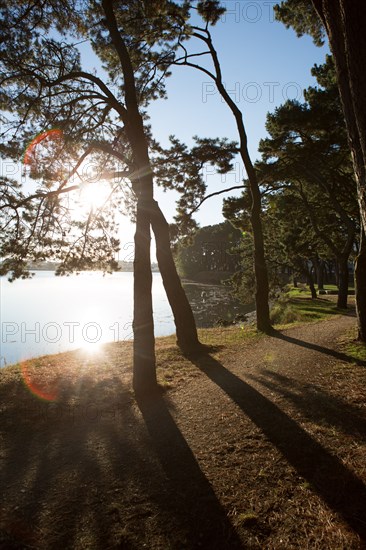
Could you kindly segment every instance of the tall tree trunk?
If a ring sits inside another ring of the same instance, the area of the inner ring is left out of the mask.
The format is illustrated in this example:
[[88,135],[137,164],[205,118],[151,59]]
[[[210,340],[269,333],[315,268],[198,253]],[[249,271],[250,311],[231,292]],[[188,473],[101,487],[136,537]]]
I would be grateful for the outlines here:
[[[339,90],[345,118],[356,178],[361,224],[363,231],[362,241],[366,233],[366,84],[366,12],[364,0],[312,0],[314,6],[323,22],[328,36],[335,63]],[[359,332],[360,340],[366,341],[365,319],[366,315],[366,300],[365,296],[366,274],[364,254],[361,249],[356,263],[357,271],[355,278],[358,285],[358,299],[356,296]]]
[[308,282],[311,293],[312,300],[313,299],[317,299],[317,294],[316,289],[314,283],[313,277],[312,277],[311,273],[309,273],[308,278]]
[[102,5],[105,15],[105,23],[116,52],[119,58],[124,78],[124,91],[125,107],[121,108],[120,112],[132,151],[134,167],[134,178],[130,180],[137,197],[134,268],[134,313],[133,328],[134,332],[133,373],[133,386],[137,394],[148,393],[155,390],[157,386],[156,381],[155,350],[152,302],[152,280],[150,250],[150,222],[149,207],[153,199],[153,182],[150,167],[147,142],[142,119],[139,110],[134,70],[129,52],[123,37],[119,30],[114,10],[113,0],[102,0]]
[[253,231],[254,249],[254,267],[256,283],[256,289],[255,293],[257,329],[268,334],[272,329],[269,310],[269,287],[268,274],[264,252],[264,241],[261,217],[261,202],[259,189],[256,181],[251,187],[253,201],[251,215],[251,223]]
[[315,266],[317,279],[317,283],[318,291],[320,290],[324,290],[324,261],[321,259],[317,258],[317,260]]
[[358,330],[358,337],[362,342],[366,342],[366,241],[365,232],[361,231],[360,247],[358,255],[355,262],[355,293],[357,314]]
[[312,299],[317,299],[317,293],[315,288],[313,274],[312,276],[311,270],[312,269],[307,266],[306,265],[305,272],[311,294]]
[[137,198],[134,271],[134,319],[133,323],[134,335],[133,386],[136,394],[146,394],[155,391],[157,387],[156,374],[155,347],[152,298],[151,243],[150,225],[151,221],[151,211],[154,198],[153,180],[150,165],[147,142],[144,130],[142,116],[136,111],[132,111],[126,129],[133,153],[136,177],[132,182]]
[[339,273],[340,275],[339,267],[339,263],[338,258],[335,258],[335,269],[334,274],[335,272],[335,283],[338,289],[339,289],[340,282]]
[[337,259],[338,271],[338,292],[337,307],[341,309],[347,309],[348,292],[349,282],[348,259],[348,255],[347,257],[341,257]]
[[150,226],[149,203],[140,198],[137,205],[136,216],[135,248],[134,267],[134,318],[133,322],[134,338],[133,365],[133,387],[137,395],[151,393],[157,387],[155,361],[155,345],[153,319],[152,294],[152,280],[150,250]]
[[169,226],[157,202],[154,200],[151,215],[151,222],[156,241],[156,249],[157,259],[165,290],[173,313],[176,328],[177,344],[185,355],[192,355],[202,350],[202,346],[199,341],[197,333],[196,325],[192,310],[178,275],[171,250],[170,243]]
[[222,98],[230,109],[235,119],[240,140],[240,144],[239,151],[246,171],[248,176],[249,186],[252,201],[250,217],[253,234],[254,248],[254,269],[256,281],[256,293],[255,291],[257,329],[266,333],[270,333],[272,329],[269,310],[269,289],[268,272],[265,258],[264,247],[264,240],[261,215],[261,195],[256,171],[251,160],[249,153],[247,136],[242,113],[227,91],[223,82],[221,69],[219,60],[210,35],[202,38],[202,34],[195,32],[192,35],[203,40],[210,51],[215,69],[216,75],[214,79],[215,83]]
[[324,24],[329,40],[336,67],[338,85],[348,133],[350,147],[352,155],[358,191],[358,198],[360,210],[361,222],[366,232],[366,108],[365,100],[366,94],[366,35],[365,31],[366,25],[366,12],[364,0],[312,0],[313,4]]

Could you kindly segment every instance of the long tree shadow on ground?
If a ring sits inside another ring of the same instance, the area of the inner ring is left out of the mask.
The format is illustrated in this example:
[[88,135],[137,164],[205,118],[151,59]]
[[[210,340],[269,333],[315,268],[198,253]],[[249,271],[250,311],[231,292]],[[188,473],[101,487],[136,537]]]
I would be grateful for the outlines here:
[[269,369],[261,369],[258,375],[247,374],[248,378],[257,382],[271,391],[283,396],[300,410],[305,417],[314,422],[336,427],[347,435],[352,435],[366,441],[366,422],[365,417],[360,414],[360,409],[350,403],[348,403],[326,391],[318,385],[300,382],[295,379]]
[[63,379],[58,402],[47,402],[37,399],[18,379],[0,385],[0,439],[4,444],[0,451],[0,548],[5,550],[71,548],[118,548],[128,550],[155,547],[171,550],[180,548],[220,550],[243,549],[241,541],[171,415],[162,396],[147,400],[140,400],[137,407],[128,390],[118,377],[110,373],[98,380],[90,371],[79,377],[77,386]]
[[[176,522],[179,517],[185,533],[185,539],[182,548],[202,548],[224,550],[243,548],[241,541],[227,517],[209,482],[201,470],[189,446],[174,421],[162,396],[157,395],[151,398],[144,398],[138,399],[138,404],[142,414],[156,453],[166,475],[167,481],[167,488],[170,494],[168,502]],[[175,547],[180,548],[178,540]],[[165,507],[168,500],[164,497]]]
[[195,360],[194,364],[225,392],[262,431],[271,442],[297,471],[302,476],[308,481],[316,492],[331,509],[340,514],[352,529],[359,535],[362,540],[366,540],[366,524],[364,520],[364,512],[366,508],[366,487],[358,477],[346,468],[338,458],[330,453],[307,433],[293,420],[273,403],[250,385],[230,372],[221,363],[207,354]]
[[275,330],[271,331],[271,336],[295,345],[321,353],[335,358],[341,361],[348,363],[353,363],[359,366],[366,366],[366,361],[360,360],[344,353],[309,342],[292,337],[288,335]]

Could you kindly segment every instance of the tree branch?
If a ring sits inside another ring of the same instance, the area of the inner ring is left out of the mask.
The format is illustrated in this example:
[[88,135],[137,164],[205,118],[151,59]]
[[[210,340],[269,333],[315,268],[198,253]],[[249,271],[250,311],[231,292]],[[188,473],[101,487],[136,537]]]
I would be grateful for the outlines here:
[[246,186],[244,183],[243,185],[235,186],[228,188],[210,194],[204,197],[194,209],[193,208],[189,214],[190,217],[191,215],[199,209],[202,204],[208,199],[221,194],[232,191],[232,190],[241,189],[245,188]]

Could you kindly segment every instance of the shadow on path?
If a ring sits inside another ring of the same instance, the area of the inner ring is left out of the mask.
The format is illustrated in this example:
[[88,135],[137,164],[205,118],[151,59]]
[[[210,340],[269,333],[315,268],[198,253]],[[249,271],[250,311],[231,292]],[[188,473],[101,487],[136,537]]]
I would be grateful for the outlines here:
[[[170,493],[170,507],[176,522],[179,520],[185,536],[185,543],[182,547],[190,548],[231,549],[240,549],[244,548],[237,534],[228,519],[209,482],[201,470],[190,448],[176,424],[169,411],[163,397],[157,395],[148,399],[138,399],[138,405],[142,414],[160,463],[167,477],[167,489]],[[166,496],[164,500],[166,505]]]
[[324,354],[331,356],[341,361],[348,363],[353,363],[359,366],[366,366],[366,362],[355,358],[344,353],[309,342],[295,338],[274,330],[271,334],[272,337],[280,339],[292,344],[296,345]]
[[240,539],[172,417],[162,396],[138,402],[141,415],[123,382],[109,373],[98,380],[90,374],[78,379],[77,385],[63,381],[62,397],[59,402],[38,401],[18,379],[0,385],[0,440],[5,443],[0,450],[0,549],[8,550],[78,548],[139,550],[145,548],[232,550],[244,549]]
[[361,438],[366,442],[366,421],[359,408],[331,394],[318,385],[301,382],[275,371],[268,369],[261,369],[258,375],[247,374],[248,378],[259,383],[278,395],[284,397],[296,406],[305,417],[318,424],[333,426],[342,431],[348,436],[353,435],[354,437]]
[[345,467],[339,459],[330,453],[308,434],[293,420],[274,404],[250,385],[239,378],[226,369],[222,364],[207,354],[193,363],[223,390],[261,430],[303,478],[308,481],[316,492],[325,502],[329,507],[342,516],[348,524],[362,539],[366,541],[366,525],[364,513],[366,506],[366,487],[359,478]]

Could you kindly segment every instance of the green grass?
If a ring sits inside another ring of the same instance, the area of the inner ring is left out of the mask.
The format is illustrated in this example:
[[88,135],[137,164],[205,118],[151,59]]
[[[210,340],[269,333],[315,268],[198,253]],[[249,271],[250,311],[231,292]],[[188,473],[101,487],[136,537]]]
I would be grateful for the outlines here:
[[[324,284],[324,290],[329,290],[338,292],[338,287],[334,284]],[[353,290],[354,288],[354,284],[352,280],[350,280],[348,286],[350,290]]]
[[341,312],[332,301],[322,298],[312,299],[309,290],[302,288],[291,288],[281,296],[271,309],[271,319],[274,325],[281,327],[306,322],[313,322],[323,320],[332,315],[337,315]]
[[366,362],[366,343],[357,341],[353,341],[346,345],[346,347],[347,353],[357,360]]
[[366,343],[357,340],[357,328],[353,328],[349,333],[347,333],[345,337],[341,343],[343,348],[346,353],[357,361],[362,361],[366,362]]

